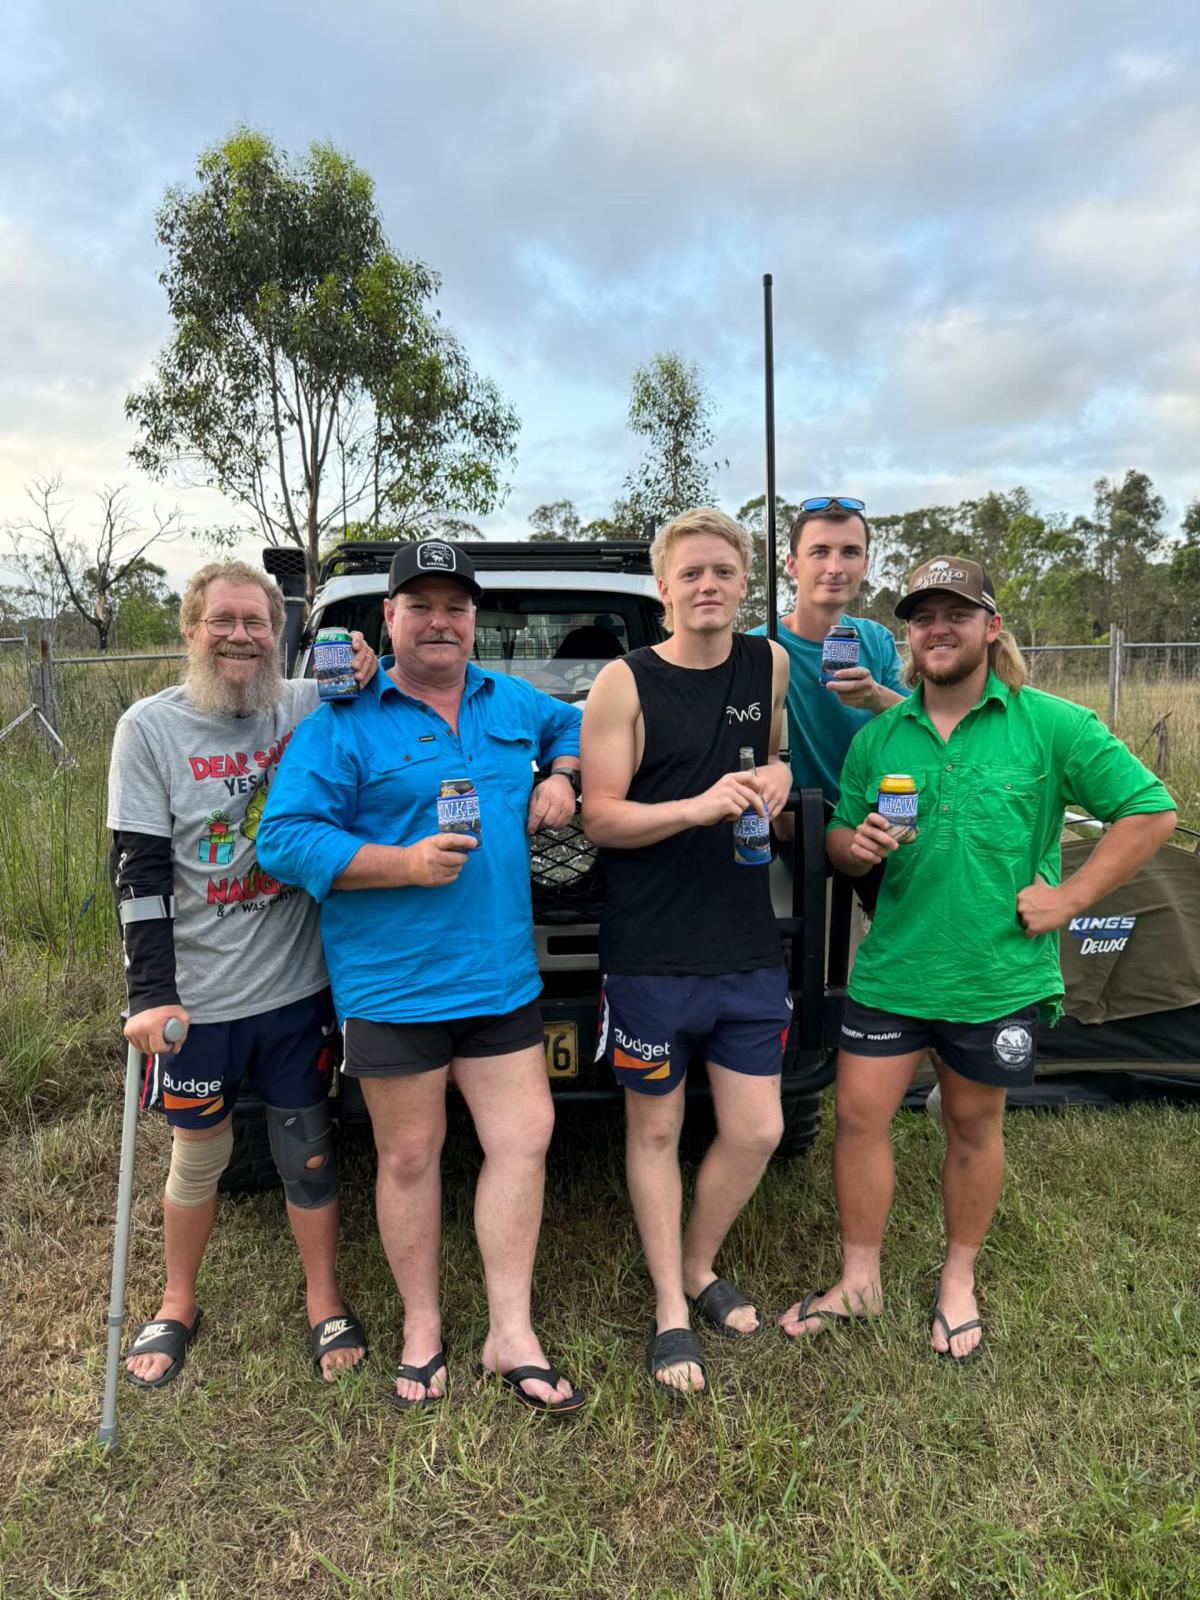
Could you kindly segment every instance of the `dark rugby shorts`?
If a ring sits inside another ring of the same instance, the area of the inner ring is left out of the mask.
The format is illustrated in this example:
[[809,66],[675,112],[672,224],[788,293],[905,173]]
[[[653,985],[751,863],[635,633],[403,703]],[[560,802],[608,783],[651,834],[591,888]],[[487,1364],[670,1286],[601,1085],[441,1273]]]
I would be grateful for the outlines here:
[[148,1058],[141,1107],[163,1110],[170,1126],[198,1130],[218,1125],[233,1109],[248,1070],[261,1100],[282,1110],[314,1106],[328,1095],[338,1030],[328,987],[319,992],[276,1009],[225,1022],[192,1024],[178,1052]]
[[606,975],[603,982],[596,1060],[607,1059],[620,1085],[648,1096],[668,1094],[684,1080],[690,1059],[696,1057],[747,1076],[779,1075],[793,1010],[786,970],[781,966],[742,972],[706,975]]
[[990,1022],[972,1023],[919,1019],[861,1005],[846,997],[839,1044],[847,1054],[885,1059],[933,1049],[953,1071],[976,1083],[999,1087],[1022,1086],[1032,1083],[1035,1074],[1038,1007],[1030,1006]]
[[452,1059],[477,1059],[510,1054],[543,1044],[541,1008],[535,999],[506,1014],[464,1017],[440,1022],[380,1022],[351,1017],[344,1024],[345,1052],[343,1071],[351,1077],[391,1077],[417,1074],[446,1067]]

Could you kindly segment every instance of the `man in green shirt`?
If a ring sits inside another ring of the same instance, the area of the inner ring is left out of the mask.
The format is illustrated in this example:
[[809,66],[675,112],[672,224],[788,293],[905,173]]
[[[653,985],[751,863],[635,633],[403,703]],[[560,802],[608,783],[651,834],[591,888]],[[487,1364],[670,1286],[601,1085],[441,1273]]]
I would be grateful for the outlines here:
[[[1173,831],[1175,816],[1166,788],[1086,708],[1024,686],[1024,663],[1002,626],[991,583],[983,569],[967,559],[940,557],[916,569],[895,612],[906,621],[917,693],[862,728],[850,747],[826,844],[833,866],[855,877],[886,861],[874,922],[858,953],[845,1009],[838,1065],[834,1170],[842,1235],[843,1273],[829,1290],[807,1296],[779,1319],[789,1337],[811,1336],[830,1323],[881,1312],[880,1248],[895,1186],[889,1124],[925,1051],[938,1053],[947,1148],[943,1179],[947,1248],[933,1311],[931,1346],[942,1359],[963,1360],[978,1354],[984,1335],[975,1296],[974,1265],[999,1199],[1004,1163],[1002,1120],[1006,1088],[1033,1080],[1036,1021],[1058,1017],[1062,993],[1057,930],[1135,873]],[[1061,883],[1059,839],[1066,804],[1077,805],[1111,825],[1088,861]],[[912,776],[918,796],[917,835],[900,843],[879,808],[880,782],[888,773]]]

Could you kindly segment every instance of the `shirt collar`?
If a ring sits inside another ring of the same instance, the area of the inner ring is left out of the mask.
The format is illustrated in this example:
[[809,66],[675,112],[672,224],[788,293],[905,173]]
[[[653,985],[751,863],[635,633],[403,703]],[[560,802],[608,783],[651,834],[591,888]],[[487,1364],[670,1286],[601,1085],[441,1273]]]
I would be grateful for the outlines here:
[[[419,703],[416,698],[401,690],[388,674],[395,661],[393,653],[379,657],[376,674],[368,687],[380,699],[393,694],[414,704]],[[476,663],[470,660],[467,664],[462,699],[464,703],[477,693],[492,688],[494,681],[492,675],[481,670]]]
[[[991,668],[979,699],[968,714],[977,711],[991,700],[997,701],[1006,710],[1011,692]],[[924,707],[923,682],[918,685],[913,694],[902,703],[899,709],[901,715],[917,718],[927,725],[931,725],[929,717]]]

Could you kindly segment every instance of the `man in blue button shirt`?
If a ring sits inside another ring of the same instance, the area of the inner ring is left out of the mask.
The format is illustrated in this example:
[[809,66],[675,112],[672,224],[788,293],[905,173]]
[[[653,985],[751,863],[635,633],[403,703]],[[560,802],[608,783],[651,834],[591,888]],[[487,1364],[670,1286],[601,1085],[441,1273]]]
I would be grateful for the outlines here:
[[[490,1322],[480,1361],[528,1409],[557,1417],[577,1412],[586,1398],[550,1366],[530,1322],[531,1277],[543,1205],[544,1159],[553,1123],[537,998],[541,987],[533,944],[527,833],[564,824],[574,814],[580,713],[520,680],[483,671],[472,660],[478,587],[470,558],[453,544],[430,541],[401,548],[392,562],[384,614],[394,654],[356,701],[326,704],[299,727],[272,787],[257,837],[263,869],[305,888],[321,906],[321,929],[337,1012],[346,1033],[345,1072],[360,1079],[379,1154],[376,1216],[404,1308],[404,1344],[392,1399],[399,1409],[437,1404],[447,1385],[439,1299],[440,1155],[445,1130],[445,1088],[451,1073],[471,1113],[485,1156],[476,1194],[476,1230],[486,1278]],[[449,779],[478,795],[477,833],[439,831],[437,797]],[[552,773],[534,789],[534,762]]]

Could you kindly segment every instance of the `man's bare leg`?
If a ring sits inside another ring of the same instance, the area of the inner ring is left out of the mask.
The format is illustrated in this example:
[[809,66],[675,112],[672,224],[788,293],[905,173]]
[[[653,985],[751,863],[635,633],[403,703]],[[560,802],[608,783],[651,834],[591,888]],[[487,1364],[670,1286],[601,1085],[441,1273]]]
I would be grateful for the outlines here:
[[[166,1283],[160,1307],[153,1320],[176,1320],[191,1328],[196,1312],[196,1283],[199,1270],[215,1219],[217,1200],[216,1195],[200,1206],[181,1206],[164,1194],[163,1205],[163,1225]],[[132,1375],[151,1383],[168,1369],[172,1357],[162,1352],[131,1357],[126,1362],[126,1368]],[[217,1127],[200,1130],[172,1129],[173,1138],[202,1140],[221,1134],[230,1120],[227,1116]]]
[[[340,1210],[336,1197],[322,1208],[306,1209],[287,1203],[287,1213],[305,1274],[306,1284],[306,1304],[309,1326],[314,1327],[327,1318],[341,1316],[347,1311],[336,1279],[336,1263]],[[365,1351],[360,1345],[333,1350],[321,1356],[321,1371],[326,1381],[334,1381],[339,1368],[352,1365],[364,1357]],[[312,1167],[324,1158],[314,1156],[305,1164]]]
[[[684,1085],[682,1081],[665,1096],[625,1091],[627,1183],[648,1270],[656,1292],[656,1331],[690,1327],[683,1275],[682,1234],[682,1185],[677,1152],[684,1110]],[[700,1391],[705,1387],[703,1373],[693,1362],[679,1362],[662,1369],[655,1378],[666,1386]]]
[[778,1319],[790,1338],[820,1332],[826,1325],[817,1310],[854,1315],[879,1314],[883,1305],[880,1266],[883,1237],[894,1194],[895,1174],[889,1127],[924,1051],[883,1058],[857,1056],[841,1050],[838,1057],[836,1101],[837,1119],[834,1145],[834,1176],[842,1243],[842,1271],[835,1285],[818,1297],[802,1322],[797,1302]]
[[[975,1084],[944,1064],[940,1073],[943,1120],[947,1143],[942,1175],[947,1244],[947,1252],[940,1278],[938,1305],[951,1328],[979,1317],[974,1287],[974,1265],[993,1218],[1002,1188],[1004,1173],[1003,1117],[1006,1093],[1004,1087]],[[975,1328],[955,1337],[947,1346],[944,1328],[935,1321],[931,1334],[933,1348],[961,1359],[982,1341],[983,1331]]]
[[[713,1262],[730,1227],[755,1190],[783,1132],[779,1074],[764,1077],[741,1074],[710,1062],[707,1066],[716,1123],[716,1135],[699,1167],[692,1210],[682,1241],[683,1286],[693,1298],[717,1277]],[[728,1326],[746,1334],[757,1330],[760,1318],[753,1306],[738,1307],[725,1319]]]
[[[454,1059],[451,1070],[470,1111],[484,1155],[475,1197],[475,1230],[483,1263],[489,1311],[489,1329],[480,1355],[483,1366],[494,1373],[526,1365],[546,1367],[550,1364],[531,1324],[532,1276],[543,1206],[546,1153],[553,1130],[554,1110],[547,1079],[543,1048],[540,1044],[502,1056]],[[529,1396],[547,1403],[571,1397],[572,1385],[563,1377],[555,1388],[531,1378],[520,1383]]]
[[[404,1317],[402,1364],[423,1366],[441,1349],[442,1341],[438,1272],[441,1220],[440,1162],[446,1124],[445,1098],[448,1070],[444,1069],[389,1077],[363,1077],[359,1079],[372,1123],[378,1158],[376,1209],[380,1235],[402,1304]],[[410,1402],[445,1393],[446,1371],[437,1368],[428,1387],[405,1378],[396,1379],[396,1394]]]

